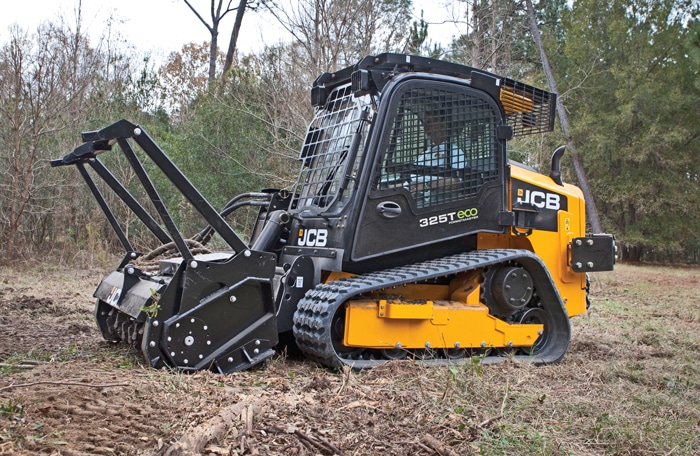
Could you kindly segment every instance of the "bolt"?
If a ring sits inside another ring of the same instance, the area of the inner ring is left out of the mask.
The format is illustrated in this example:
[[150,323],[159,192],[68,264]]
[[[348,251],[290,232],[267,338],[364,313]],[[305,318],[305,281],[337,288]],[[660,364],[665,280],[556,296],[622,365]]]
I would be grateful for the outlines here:
[[128,267],[126,272],[128,273],[126,274],[133,275],[135,271],[136,270],[132,267]]
[[192,323],[196,322],[195,321],[195,319],[193,318],[189,321]]
[[176,323],[175,327],[178,328],[180,327],[180,323]]
[[431,349],[431,344],[430,342],[426,342],[425,345],[425,347],[429,349],[430,347]]
[[259,346],[260,344],[261,346],[261,341],[259,340],[255,340],[255,345]]
[[583,265],[582,264],[581,262],[577,262],[576,261],[575,266],[577,269],[581,269]]
[[188,364],[188,359],[184,359],[183,362],[184,360],[184,364]]
[[194,269],[195,269],[199,266],[198,265],[197,261],[193,260],[190,263],[190,267]]
[[172,352],[170,353],[171,357],[175,357],[176,353],[174,352]]
[[229,300],[231,303],[235,303],[237,300],[236,296],[235,295],[231,295],[229,298]]
[[159,322],[158,320],[154,320],[152,323],[152,324],[154,327],[158,327],[159,326]]
[[482,341],[480,345],[482,347],[480,348],[485,348],[486,346],[486,342]]
[[538,335],[540,335],[540,337],[543,333],[543,331],[542,330],[538,330]]
[[151,341],[149,344],[150,347],[153,348],[157,345],[156,344],[155,341]]
[[204,325],[203,328],[203,330],[206,330],[204,331],[208,330],[208,326],[206,325]]
[[173,341],[172,340],[172,337],[168,337],[167,340],[169,342]]
[[206,343],[206,345],[211,345],[211,341],[209,340],[207,340]]
[[395,348],[400,349],[402,348],[402,344],[399,342],[398,341],[395,345]]
[[142,132],[143,131],[139,128],[135,128],[133,132],[134,134],[134,136],[139,136]]
[[136,258],[137,256],[138,255],[134,252],[131,252],[130,257],[132,258]]
[[258,353],[259,355],[259,349],[255,348],[253,351],[253,353],[257,355]]
[[203,359],[203,355],[201,354],[199,354],[198,357],[199,359]]
[[582,245],[582,241],[579,239],[575,241],[575,243],[577,246],[581,246]]
[[461,345],[460,342],[458,342],[458,341],[454,343],[454,348],[459,349]]
[[226,360],[230,363],[234,362],[233,361],[233,358],[231,357],[230,357]]
[[194,337],[190,336],[187,336],[184,341],[185,345],[187,346],[191,346],[193,345],[195,340]]
[[592,262],[588,262],[587,265],[589,268],[593,268],[594,267],[594,263]]
[[512,348],[513,344],[512,341],[509,341],[507,344],[508,347],[511,348]]
[[594,243],[593,239],[589,239],[586,241],[588,246],[593,246]]
[[250,257],[251,255],[251,254],[250,250],[246,250],[244,253],[245,258],[246,257]]

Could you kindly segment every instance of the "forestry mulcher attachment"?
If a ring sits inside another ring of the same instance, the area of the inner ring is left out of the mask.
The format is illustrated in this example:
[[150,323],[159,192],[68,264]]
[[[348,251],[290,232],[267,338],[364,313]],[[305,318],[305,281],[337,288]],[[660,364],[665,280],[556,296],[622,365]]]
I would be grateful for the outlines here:
[[[300,152],[301,170],[292,191],[271,190],[235,196],[221,211],[214,209],[140,126],[122,120],[101,130],[83,133],[83,144],[51,165],[76,165],[127,252],[116,270],[103,279],[95,292],[97,324],[106,340],[137,345],[151,366],[189,371],[208,369],[226,373],[250,368],[272,356],[282,334],[289,334],[305,355],[327,366],[371,367],[386,361],[410,357],[428,363],[451,363],[477,354],[484,362],[510,357],[538,364],[554,363],[564,355],[570,340],[569,318],[587,311],[588,273],[613,269],[615,244],[611,235],[585,235],[584,197],[578,188],[562,182],[559,165],[564,147],[554,152],[549,176],[507,159],[506,142],[513,137],[553,130],[556,95],[516,81],[457,64],[402,54],[367,56],[354,66],[320,76],[314,83],[310,97],[316,110]],[[202,217],[204,228],[192,238],[184,237],[147,171],[153,163]],[[150,252],[136,251],[94,179],[98,176],[141,220],[161,246]],[[143,186],[150,204],[142,204],[97,158],[117,144]],[[227,224],[226,217],[245,206],[258,206],[259,214],[246,242]],[[198,253],[215,233],[226,247],[214,252]],[[159,261],[153,273],[143,266],[164,251],[177,254]]]

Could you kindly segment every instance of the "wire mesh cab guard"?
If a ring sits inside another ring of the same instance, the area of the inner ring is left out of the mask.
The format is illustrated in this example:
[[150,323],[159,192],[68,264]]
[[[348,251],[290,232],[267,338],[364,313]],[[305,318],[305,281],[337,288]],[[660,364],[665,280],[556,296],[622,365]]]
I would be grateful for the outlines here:
[[300,156],[303,164],[293,192],[295,196],[290,207],[299,212],[310,211],[314,214],[318,211],[339,211],[348,200],[354,188],[369,123],[370,101],[368,96],[354,97],[350,83],[332,90],[323,107],[318,108],[308,130]]

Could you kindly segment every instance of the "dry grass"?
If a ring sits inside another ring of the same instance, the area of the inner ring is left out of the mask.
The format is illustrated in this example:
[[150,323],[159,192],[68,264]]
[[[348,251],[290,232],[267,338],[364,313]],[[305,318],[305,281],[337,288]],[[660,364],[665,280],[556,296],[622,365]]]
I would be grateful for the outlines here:
[[0,376],[0,454],[163,454],[171,444],[237,404],[254,404],[204,451],[212,454],[343,455],[591,454],[672,455],[695,454],[700,445],[700,270],[619,265],[615,272],[595,275],[593,285],[593,304],[588,315],[573,319],[574,336],[565,360],[553,366],[535,367],[507,362],[494,366],[481,366],[470,359],[455,367],[429,368],[407,361],[388,364],[366,372],[328,371],[305,360],[277,357],[264,369],[228,375],[203,372],[192,375],[150,370],[131,352],[101,343],[90,320],[92,291],[99,275],[85,272],[69,277],[54,271],[42,271],[40,276],[6,269],[0,282],[0,349],[5,367]]

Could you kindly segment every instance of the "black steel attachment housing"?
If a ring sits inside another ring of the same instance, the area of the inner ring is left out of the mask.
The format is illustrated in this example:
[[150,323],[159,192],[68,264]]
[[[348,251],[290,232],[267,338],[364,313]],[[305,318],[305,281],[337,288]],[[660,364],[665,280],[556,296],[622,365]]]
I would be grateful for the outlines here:
[[[101,130],[83,133],[83,144],[61,159],[52,161],[51,166],[75,165],[105,214],[126,252],[118,268],[102,281],[95,292],[97,323],[105,339],[137,344],[152,366],[191,370],[212,369],[223,373],[246,369],[263,361],[274,353],[272,348],[279,342],[273,287],[277,256],[271,251],[289,217],[284,214],[290,198],[274,191],[246,195],[251,201],[232,200],[221,213],[214,209],[141,127],[124,119]],[[135,214],[166,249],[177,253],[175,258],[160,261],[155,273],[145,271],[137,262],[150,259],[151,255],[136,251],[92,176],[85,167],[86,163]],[[147,159],[152,162],[201,216],[207,225],[195,238],[184,238],[142,161]],[[99,159],[98,154],[111,150],[114,144],[118,145],[137,176],[162,225],[148,211]],[[266,251],[251,249],[224,219],[225,215],[243,205],[260,206],[259,226],[269,218],[273,221],[256,232],[254,246],[263,246]],[[229,248],[222,252],[198,255],[204,237],[210,237],[215,231]],[[132,146],[132,140],[146,154],[139,156]],[[268,213],[270,206],[278,209]]]

